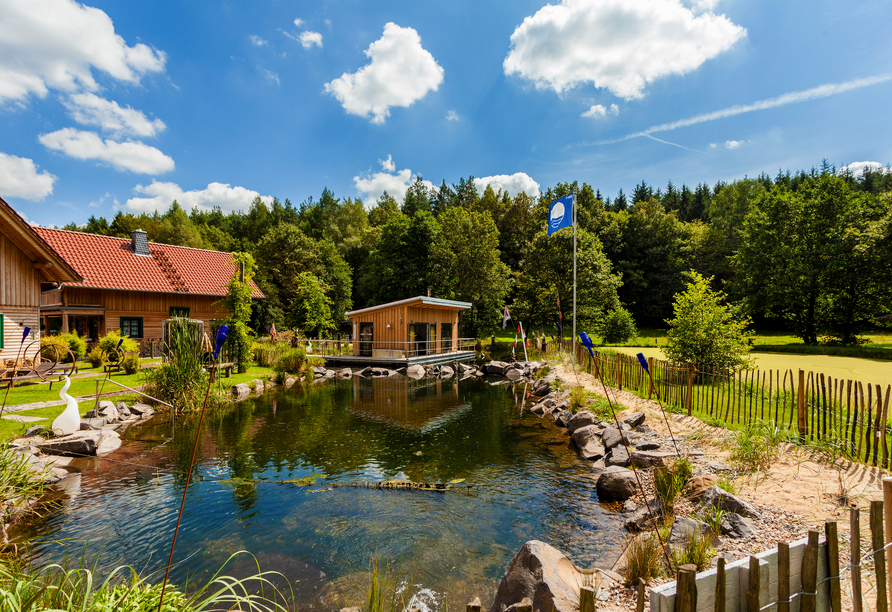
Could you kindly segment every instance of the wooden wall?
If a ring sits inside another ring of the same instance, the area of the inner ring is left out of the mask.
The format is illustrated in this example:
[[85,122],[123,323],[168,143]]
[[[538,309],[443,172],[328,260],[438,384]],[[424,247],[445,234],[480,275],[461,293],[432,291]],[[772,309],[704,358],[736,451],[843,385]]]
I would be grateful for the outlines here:
[[389,349],[406,350],[409,337],[408,332],[410,323],[433,323],[437,325],[437,351],[441,346],[441,323],[452,323],[452,345],[454,349],[458,331],[458,311],[453,309],[435,308],[424,306],[412,306],[400,305],[352,316],[354,345],[354,355],[359,355],[359,335],[360,323],[370,322],[374,324],[373,335],[374,349]]
[[3,347],[0,351],[0,368],[7,360],[14,360],[21,345],[23,327],[27,325],[32,328],[32,337],[39,340],[39,280],[38,271],[33,268],[31,259],[4,235],[0,232],[0,314],[4,315],[3,335],[4,335]]

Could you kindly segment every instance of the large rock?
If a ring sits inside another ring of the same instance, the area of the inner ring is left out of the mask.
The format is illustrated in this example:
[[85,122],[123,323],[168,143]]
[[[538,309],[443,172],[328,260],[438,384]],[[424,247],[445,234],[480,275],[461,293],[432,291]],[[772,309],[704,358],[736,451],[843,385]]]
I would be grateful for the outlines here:
[[602,439],[605,446],[608,450],[623,444],[623,436],[626,436],[626,442],[628,442],[628,432],[622,432],[614,427],[607,427],[602,434]]
[[290,389],[296,382],[295,378],[289,375],[286,375],[284,385],[286,389]]
[[593,425],[587,425],[576,430],[572,433],[571,438],[578,448],[581,448],[592,439],[599,440],[599,438],[597,434],[598,430],[597,426]]
[[526,598],[531,600],[533,610],[545,612],[578,612],[578,593],[580,585],[585,584],[584,571],[577,567],[559,551],[546,543],[536,540],[525,542],[512,560],[506,573],[500,584],[490,612],[498,612]]
[[597,427],[593,425],[589,425],[574,432],[572,436],[572,440],[579,450],[583,458],[592,461],[600,459],[605,456],[605,449],[600,443],[600,439],[597,435]]
[[712,486],[703,493],[702,502],[703,506],[708,506],[720,508],[726,512],[733,512],[746,517],[756,518],[758,515],[757,509],[749,503],[739,498],[716,486]]
[[454,370],[450,367],[445,365],[440,368],[439,376],[443,378],[450,378],[455,374]]
[[722,520],[721,529],[722,535],[726,535],[734,539],[742,539],[751,537],[754,533],[755,528],[751,520],[733,512],[728,512]]
[[573,415],[572,411],[566,410],[558,413],[557,410],[554,414],[555,423],[560,427],[566,428],[568,426],[569,422]]
[[633,450],[630,457],[631,463],[634,467],[644,468],[659,467],[664,465],[664,458],[667,454],[657,452]]
[[606,464],[609,466],[618,466],[625,467],[629,466],[631,462],[630,457],[624,446],[615,446],[609,453],[606,458]]
[[347,367],[342,369],[337,372],[337,376],[340,378],[351,378],[353,374],[351,368]]
[[120,417],[125,419],[131,416],[131,412],[127,404],[121,400],[116,403],[116,408],[118,412]]
[[628,416],[623,419],[623,422],[634,428],[645,422],[646,416],[644,412],[635,412]]
[[98,416],[103,417],[110,423],[117,422],[120,418],[117,408],[113,402],[104,400],[99,402],[97,413]]
[[599,476],[596,485],[596,489],[599,500],[607,502],[627,500],[633,496],[637,489],[637,482],[633,471],[626,468],[615,466],[609,466]]
[[247,383],[241,383],[232,386],[232,394],[237,397],[244,397],[250,394],[251,390]]
[[684,491],[686,495],[694,499],[698,499],[711,487],[716,485],[718,481],[718,477],[712,474],[706,474],[699,476],[694,476],[687,481],[684,486]]
[[505,362],[497,361],[492,361],[484,366],[486,373],[490,375],[503,375],[505,371],[512,367],[511,365]]
[[576,413],[572,417],[568,422],[567,426],[571,434],[577,430],[594,424],[599,422],[599,419],[591,412],[583,410]]
[[406,375],[411,378],[415,379],[419,379],[425,376],[425,370],[423,366],[416,364],[408,367],[406,371]]
[[665,511],[662,502],[657,498],[652,498],[644,505],[640,506],[624,523],[624,527],[631,532],[638,532],[653,526],[652,522],[652,518],[659,522],[663,516]]
[[505,372],[505,376],[510,380],[515,381],[519,380],[523,378],[524,374],[523,370],[515,368],[511,368]]
[[713,547],[719,546],[721,543],[717,535],[711,527],[706,523],[689,518],[679,517],[675,517],[669,536],[669,543],[678,544],[683,544],[689,541],[697,531],[710,537],[710,545]]
[[659,449],[661,445],[660,443],[653,440],[638,440],[633,443],[634,449],[640,451],[649,451]]
[[130,406],[130,413],[141,416],[145,414],[146,412],[150,413],[154,413],[154,409],[150,405],[141,403],[137,403]]
[[103,456],[108,454],[118,449],[121,445],[121,440],[119,434],[115,431],[111,431],[105,430],[96,448],[96,455]]
[[263,393],[265,388],[264,383],[262,380],[258,379],[254,379],[253,381],[255,393],[259,395]]
[[50,440],[37,445],[38,449],[44,453],[57,455],[80,456],[90,456],[95,455],[98,446],[103,435],[102,431],[80,431],[70,435]]

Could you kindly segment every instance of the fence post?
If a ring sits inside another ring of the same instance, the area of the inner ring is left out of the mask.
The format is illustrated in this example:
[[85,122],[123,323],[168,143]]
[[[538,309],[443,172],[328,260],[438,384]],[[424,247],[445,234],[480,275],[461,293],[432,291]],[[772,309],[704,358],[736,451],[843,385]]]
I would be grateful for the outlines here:
[[645,598],[645,589],[646,585],[643,578],[639,578],[637,587],[637,591],[636,612],[644,612]]
[[714,603],[715,612],[726,612],[726,582],[725,567],[726,561],[724,557],[719,557],[717,563],[717,568]]
[[809,531],[808,536],[808,542],[802,558],[801,567],[801,578],[802,586],[800,612],[816,612],[816,590],[818,558],[818,541],[819,535],[817,531]]
[[679,566],[677,576],[677,586],[675,608],[675,612],[696,612],[697,606],[696,566],[688,564]]
[[746,594],[747,612],[758,612],[760,609],[760,573],[759,560],[754,556],[750,556],[749,562],[748,585]]
[[860,555],[860,510],[855,506],[850,508],[850,536],[851,559],[850,563],[852,570],[852,590],[853,612],[862,612],[862,601]]
[[687,402],[688,416],[692,416],[693,398],[693,391],[695,368],[693,363],[688,363],[688,393]]
[[596,612],[595,603],[595,592],[593,588],[588,586],[584,586],[580,588],[579,601],[579,606],[580,612]]
[[790,559],[789,544],[786,542],[778,542],[778,568],[777,566],[778,577],[777,596],[778,602],[777,612],[790,612]]
[[[892,477],[884,477],[882,481],[883,488],[884,520],[885,527],[884,532],[885,545],[889,545],[892,540]],[[892,545],[886,551],[886,566],[887,572],[892,570]]]
[[876,574],[877,592],[876,612],[888,612],[886,575],[887,569],[885,563],[885,557],[883,549],[884,544],[883,525],[883,501],[878,500],[870,502],[870,519],[871,543],[873,554]]
[[476,597],[472,602],[468,603],[466,608],[466,612],[481,612],[482,606],[481,602],[479,598],[480,597]]
[[651,399],[654,389],[652,374],[654,370],[654,358],[650,356],[647,360],[648,362],[649,370],[651,374],[648,378],[648,383],[649,387],[648,394],[648,399]]
[[798,401],[798,429],[801,441],[805,442],[806,433],[805,394],[806,394],[805,379],[805,371],[800,368],[799,373],[797,397]]
[[620,354],[616,353],[615,357],[615,361],[617,376],[617,387],[622,391],[623,383],[623,373],[620,360]]
[[840,569],[837,525],[836,521],[825,521],[825,537],[827,545],[828,577],[830,585],[831,612],[841,612],[841,602]]

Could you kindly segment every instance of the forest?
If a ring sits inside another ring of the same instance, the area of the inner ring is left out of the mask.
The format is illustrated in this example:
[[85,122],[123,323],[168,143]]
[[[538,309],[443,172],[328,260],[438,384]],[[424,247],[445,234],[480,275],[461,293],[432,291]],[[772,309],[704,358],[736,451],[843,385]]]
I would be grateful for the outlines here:
[[559,300],[568,319],[572,303],[572,229],[564,229],[549,238],[545,230],[549,203],[577,189],[578,314],[581,328],[596,333],[609,313],[625,308],[638,326],[661,327],[672,314],[673,297],[684,289],[693,271],[705,277],[761,329],[784,329],[808,342],[858,343],[860,333],[875,326],[874,317],[892,312],[892,169],[868,169],[858,176],[837,169],[825,160],[819,167],[707,185],[655,188],[643,181],[626,194],[621,190],[611,199],[590,183],[566,182],[548,187],[538,198],[477,189],[472,177],[431,190],[417,177],[401,203],[386,193],[369,209],[360,199],[340,198],[326,188],[317,201],[311,196],[298,205],[276,199],[269,205],[257,198],[247,211],[183,210],[175,200],[164,213],[134,215],[120,211],[110,221],[92,216],[84,225],[70,224],[63,229],[123,237],[140,227],[154,242],[251,254],[256,264],[256,281],[268,298],[255,302],[251,319],[255,331],[295,329],[318,337],[335,333],[347,310],[423,294],[471,302],[475,306],[463,317],[463,337],[482,336],[500,326],[504,307],[525,324],[556,327]]

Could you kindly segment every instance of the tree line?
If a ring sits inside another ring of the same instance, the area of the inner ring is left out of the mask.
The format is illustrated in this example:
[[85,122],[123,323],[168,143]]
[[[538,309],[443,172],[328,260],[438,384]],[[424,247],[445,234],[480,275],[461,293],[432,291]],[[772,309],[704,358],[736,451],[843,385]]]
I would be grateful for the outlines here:
[[892,289],[892,170],[868,169],[858,176],[838,170],[825,161],[818,168],[707,185],[655,188],[642,181],[627,195],[621,190],[611,199],[587,183],[557,183],[537,197],[478,189],[472,177],[431,189],[418,177],[401,202],[386,193],[368,210],[360,199],[338,198],[329,190],[296,206],[289,202],[254,200],[247,211],[184,210],[175,200],[166,212],[136,215],[119,211],[111,221],[93,216],[83,225],[69,224],[66,229],[128,238],[135,228],[145,230],[153,242],[252,254],[257,264],[256,281],[268,298],[255,303],[251,323],[258,332],[274,323],[278,329],[297,328],[316,336],[331,332],[350,309],[426,294],[471,302],[474,307],[463,317],[461,334],[471,336],[487,333],[499,324],[506,304],[515,319],[556,328],[558,298],[568,319],[572,302],[572,229],[565,229],[548,238],[545,230],[550,202],[577,190],[577,316],[583,329],[597,330],[609,314],[626,308],[639,326],[662,326],[671,315],[674,296],[684,290],[693,273],[701,275],[762,327],[785,328],[809,343],[824,339],[853,344],[877,315],[888,313]]

